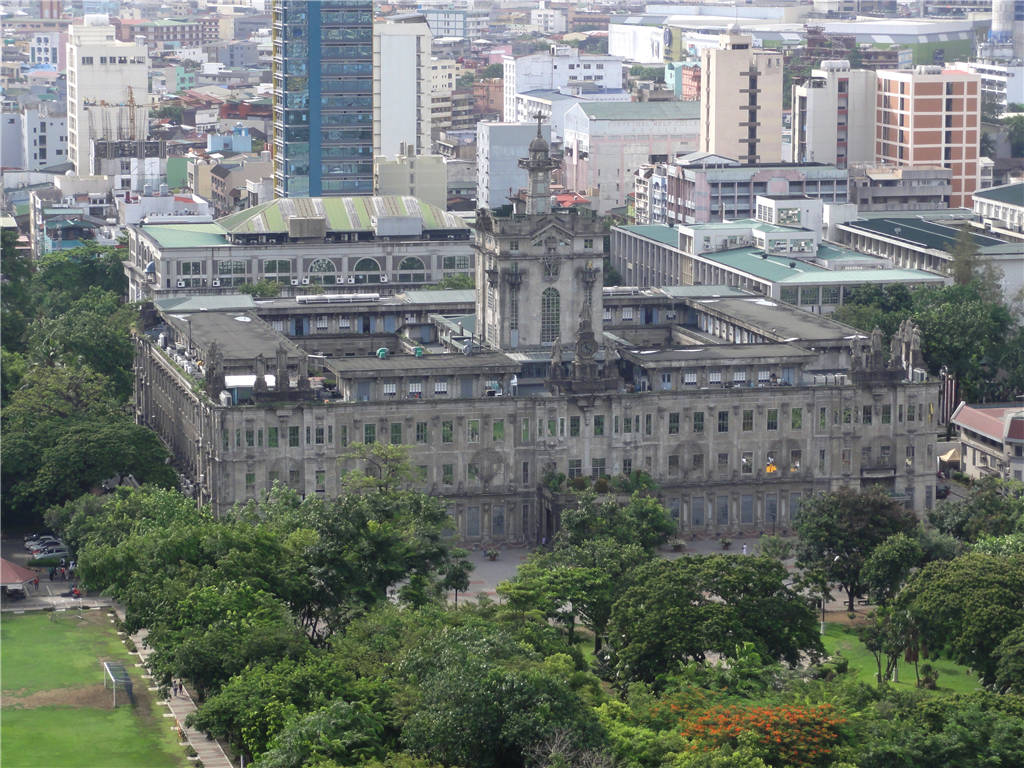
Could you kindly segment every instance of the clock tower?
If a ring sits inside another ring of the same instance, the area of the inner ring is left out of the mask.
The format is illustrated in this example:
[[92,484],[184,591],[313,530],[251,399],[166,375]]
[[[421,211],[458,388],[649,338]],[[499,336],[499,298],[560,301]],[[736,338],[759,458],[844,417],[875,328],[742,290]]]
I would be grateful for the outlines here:
[[525,211],[501,216],[487,209],[478,209],[475,228],[476,286],[476,336],[479,344],[498,351],[526,353],[535,361],[599,359],[603,317],[602,288],[605,225],[591,210],[551,210],[550,174],[556,165],[538,124],[538,131],[520,164],[528,173]]

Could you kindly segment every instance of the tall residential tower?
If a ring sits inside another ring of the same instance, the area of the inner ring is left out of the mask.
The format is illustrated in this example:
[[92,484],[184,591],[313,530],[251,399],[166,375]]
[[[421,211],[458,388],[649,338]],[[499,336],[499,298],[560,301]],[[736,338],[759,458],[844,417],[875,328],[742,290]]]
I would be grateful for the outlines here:
[[701,53],[701,97],[700,151],[736,159],[743,163],[777,163],[781,161],[782,105],[783,68],[781,52],[754,49],[751,36],[742,34],[735,24],[727,34],[720,36],[719,47],[704,49]]
[[372,0],[272,0],[273,47],[273,147],[275,196],[281,197],[372,195],[373,181],[373,13]]

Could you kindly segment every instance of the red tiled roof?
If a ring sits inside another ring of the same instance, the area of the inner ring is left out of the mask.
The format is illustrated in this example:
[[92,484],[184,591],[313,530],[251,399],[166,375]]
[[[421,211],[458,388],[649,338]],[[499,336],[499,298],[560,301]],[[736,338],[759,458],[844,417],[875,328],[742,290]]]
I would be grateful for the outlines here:
[[33,580],[37,577],[37,573],[5,559],[0,559],[0,581],[4,586],[23,584]]
[[[951,420],[954,424],[971,430],[1001,443],[1005,438],[1014,439],[1024,439],[1024,407],[1013,406],[991,407],[973,407],[962,402],[955,411]],[[1006,417],[1012,414],[1017,414],[1010,419],[1008,425]]]

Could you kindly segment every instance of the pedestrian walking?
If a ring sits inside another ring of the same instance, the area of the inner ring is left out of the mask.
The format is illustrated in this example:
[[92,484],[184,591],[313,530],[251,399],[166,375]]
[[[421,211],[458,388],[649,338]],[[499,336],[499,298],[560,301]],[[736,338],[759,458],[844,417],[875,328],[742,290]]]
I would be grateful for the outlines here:
[[174,697],[178,697],[178,683],[176,680],[172,680],[172,693]]
[[743,544],[742,547],[742,552],[743,556],[748,554],[748,549],[747,544]]
[[55,573],[55,568],[51,566],[48,570],[49,579],[51,582],[54,581]]

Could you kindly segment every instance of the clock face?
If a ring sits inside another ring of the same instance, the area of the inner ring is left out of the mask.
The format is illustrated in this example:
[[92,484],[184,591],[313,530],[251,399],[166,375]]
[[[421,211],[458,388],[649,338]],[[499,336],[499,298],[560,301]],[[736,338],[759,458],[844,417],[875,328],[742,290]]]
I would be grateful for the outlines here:
[[589,339],[581,340],[579,348],[582,355],[589,356],[593,356],[597,351],[597,342]]

